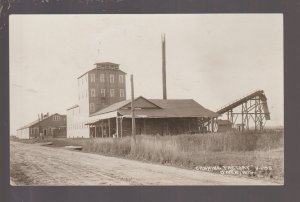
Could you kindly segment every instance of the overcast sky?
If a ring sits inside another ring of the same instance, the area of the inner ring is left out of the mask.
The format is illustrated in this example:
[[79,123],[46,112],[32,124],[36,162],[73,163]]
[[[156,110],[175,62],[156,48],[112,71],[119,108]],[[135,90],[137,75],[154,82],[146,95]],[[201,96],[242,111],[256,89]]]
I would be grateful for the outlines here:
[[194,99],[208,109],[215,110],[240,97],[245,95],[254,90],[261,89],[265,91],[267,97],[272,120],[266,124],[270,126],[283,125],[283,16],[279,14],[192,14],[180,15],[10,15],[10,125],[11,133],[15,133],[16,129],[36,119],[41,112],[58,113],[66,114],[66,109],[77,103],[77,87],[76,78],[88,70],[94,68],[94,63],[107,61],[120,64],[120,68],[127,73],[127,98],[130,98],[129,80],[130,74],[134,74],[135,90],[135,96],[141,95],[147,98],[162,98],[161,57],[161,34],[165,33],[166,37],[167,77],[167,93],[169,99]]

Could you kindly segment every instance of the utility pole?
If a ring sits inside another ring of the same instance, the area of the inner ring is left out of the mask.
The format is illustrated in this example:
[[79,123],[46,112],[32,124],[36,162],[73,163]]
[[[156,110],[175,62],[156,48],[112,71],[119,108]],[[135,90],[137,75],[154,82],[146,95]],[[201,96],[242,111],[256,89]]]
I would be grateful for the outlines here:
[[166,81],[166,46],[165,33],[162,37],[162,75],[163,91],[163,99],[167,99],[167,89],[166,84],[167,86]]
[[135,121],[134,106],[134,88],[133,75],[131,75],[130,79],[131,77],[131,109],[132,125],[132,136],[134,141],[134,145],[135,147],[136,140],[136,136],[135,138],[136,134]]

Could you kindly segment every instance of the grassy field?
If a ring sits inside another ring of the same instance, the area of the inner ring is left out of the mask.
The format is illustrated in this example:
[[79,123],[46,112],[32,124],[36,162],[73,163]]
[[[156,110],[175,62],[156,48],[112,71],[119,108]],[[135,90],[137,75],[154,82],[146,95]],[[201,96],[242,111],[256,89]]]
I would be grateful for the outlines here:
[[[284,173],[283,156],[283,149],[284,139],[283,130],[267,130],[260,133],[254,132],[249,132],[241,133],[237,132],[223,133],[203,134],[168,136],[152,136],[140,135],[136,137],[136,144],[134,144],[132,138],[127,137],[116,139],[111,138],[81,139],[66,139],[28,140],[18,140],[27,143],[51,141],[54,147],[59,147],[69,145],[78,145],[82,146],[84,152],[96,153],[110,156],[114,156],[175,166],[193,169],[198,169],[204,167],[216,166],[220,167],[229,166],[250,166],[250,170],[256,172],[249,173],[247,177],[259,177],[276,181],[283,182]],[[220,170],[214,170],[211,172],[220,172]],[[267,167],[269,169],[259,169]]]

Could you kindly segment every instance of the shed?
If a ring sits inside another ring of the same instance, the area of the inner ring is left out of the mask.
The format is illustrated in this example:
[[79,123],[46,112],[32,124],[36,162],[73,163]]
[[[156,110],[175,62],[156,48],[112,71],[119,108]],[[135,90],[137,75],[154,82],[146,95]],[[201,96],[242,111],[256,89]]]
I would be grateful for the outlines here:
[[[136,134],[150,134],[171,135],[189,133],[195,133],[199,132],[198,118],[204,118],[211,121],[217,119],[218,114],[210,110],[205,108],[192,99],[147,99],[141,96],[134,100],[135,115],[136,121]],[[124,136],[131,134],[131,100],[125,100],[109,106],[90,115],[90,121],[86,124],[90,126],[90,137],[105,137],[114,135],[119,136]]]

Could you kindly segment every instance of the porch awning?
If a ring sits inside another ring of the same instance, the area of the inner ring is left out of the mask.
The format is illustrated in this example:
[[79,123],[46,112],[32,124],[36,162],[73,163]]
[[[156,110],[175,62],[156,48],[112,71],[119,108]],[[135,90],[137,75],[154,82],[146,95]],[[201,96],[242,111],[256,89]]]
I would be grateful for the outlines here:
[[101,120],[103,120],[111,118],[116,118],[117,116],[117,111],[115,111],[107,113],[94,116],[90,117],[90,120],[84,125],[93,125]]
[[96,120],[98,121],[89,122],[84,125],[97,125],[95,124],[101,120]]

